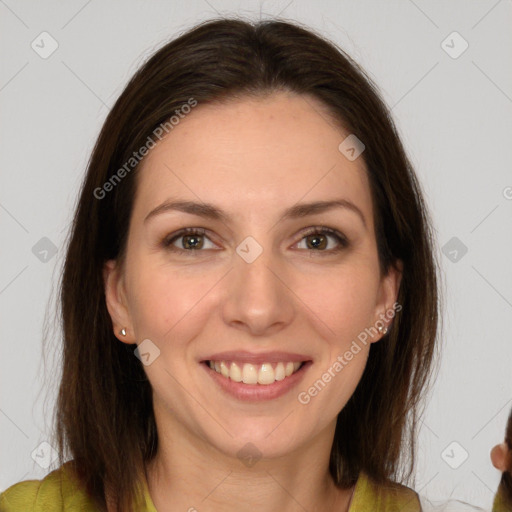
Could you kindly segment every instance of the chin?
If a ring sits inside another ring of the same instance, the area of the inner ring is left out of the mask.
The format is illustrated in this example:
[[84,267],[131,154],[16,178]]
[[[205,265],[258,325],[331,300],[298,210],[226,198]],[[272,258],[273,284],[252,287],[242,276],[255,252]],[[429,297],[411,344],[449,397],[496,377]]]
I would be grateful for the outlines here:
[[[282,457],[298,449],[306,440],[301,438],[306,432],[295,433],[289,424],[285,426],[286,420],[280,425],[282,417],[278,419],[268,418],[258,420],[250,419],[237,425],[231,424],[230,428],[234,435],[230,437],[223,429],[220,436],[208,436],[208,442],[227,457],[239,459],[242,463],[246,458],[255,460],[262,458],[268,459]],[[238,436],[236,432],[244,432]]]

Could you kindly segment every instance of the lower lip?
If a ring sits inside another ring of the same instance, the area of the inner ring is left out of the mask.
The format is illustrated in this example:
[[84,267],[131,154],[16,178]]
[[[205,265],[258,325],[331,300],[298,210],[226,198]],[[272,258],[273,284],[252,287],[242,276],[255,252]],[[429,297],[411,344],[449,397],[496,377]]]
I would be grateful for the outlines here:
[[255,402],[279,398],[288,392],[301,381],[312,362],[308,361],[303,364],[300,369],[288,377],[286,377],[281,381],[275,381],[274,383],[266,385],[256,384],[245,384],[242,382],[237,382],[229,378],[223,376],[213,369],[211,369],[207,363],[200,363],[212,378],[220,387],[225,392],[237,399],[245,401],[251,401]]

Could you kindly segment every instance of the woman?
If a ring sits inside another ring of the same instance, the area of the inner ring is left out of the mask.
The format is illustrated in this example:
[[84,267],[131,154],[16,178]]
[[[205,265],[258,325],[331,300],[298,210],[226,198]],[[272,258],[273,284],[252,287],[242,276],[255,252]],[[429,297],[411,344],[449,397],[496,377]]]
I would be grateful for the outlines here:
[[512,408],[508,418],[504,441],[493,448],[491,452],[491,460],[496,469],[502,472],[500,483],[493,502],[493,512],[504,512],[512,510]]
[[153,510],[257,510],[419,511],[418,495],[406,485],[413,474],[419,407],[433,371],[438,325],[438,278],[429,217],[418,183],[385,105],[362,70],[341,50],[306,28],[282,21],[249,22],[221,18],[203,23],[158,50],[131,80],[109,114],[92,155],[75,216],[61,286],[64,339],[63,373],[56,413],[56,433],[61,465],[43,480],[17,483],[2,495],[4,510]]

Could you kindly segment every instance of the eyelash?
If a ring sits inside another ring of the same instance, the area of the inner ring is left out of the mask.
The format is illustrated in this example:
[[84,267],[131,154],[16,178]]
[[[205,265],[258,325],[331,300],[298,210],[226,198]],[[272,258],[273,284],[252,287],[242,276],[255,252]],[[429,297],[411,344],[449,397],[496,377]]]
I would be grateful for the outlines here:
[[[306,251],[313,253],[322,253],[331,254],[336,253],[348,247],[349,243],[346,237],[341,233],[331,228],[324,226],[315,226],[308,228],[302,233],[302,237],[299,242],[300,242],[307,237],[316,234],[324,234],[329,235],[335,238],[339,244],[338,248],[326,250],[322,250],[306,249]],[[172,245],[177,239],[189,235],[193,235],[206,236],[206,230],[203,228],[185,228],[165,238],[162,242],[163,247],[173,252],[182,253],[188,253],[187,256],[195,256],[197,252],[203,252],[202,250],[192,249],[181,249]]]

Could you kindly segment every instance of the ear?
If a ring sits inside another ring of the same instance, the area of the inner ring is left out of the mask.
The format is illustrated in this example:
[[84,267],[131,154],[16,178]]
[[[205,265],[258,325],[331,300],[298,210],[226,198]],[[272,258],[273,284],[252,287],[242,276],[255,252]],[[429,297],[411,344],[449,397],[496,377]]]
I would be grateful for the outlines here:
[[[395,315],[403,306],[397,304],[397,300],[403,273],[403,261],[397,260],[390,267],[387,274],[383,275],[379,286],[378,298],[375,309],[375,313],[373,325],[375,330],[380,327],[389,331]],[[379,340],[384,336],[384,331],[376,336],[370,341],[375,342]]]
[[492,449],[490,454],[492,463],[497,470],[504,472],[508,470],[510,463],[510,459],[511,455],[509,451],[506,443],[502,443],[497,445]]
[[[121,341],[128,344],[135,344],[135,338],[125,290],[122,270],[115,260],[109,260],[104,264],[103,271],[103,276],[105,291],[106,305],[111,318],[115,336]],[[120,334],[122,329],[126,329],[126,335]]]

